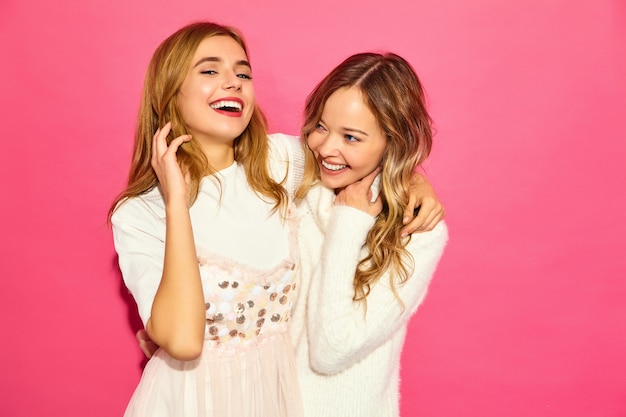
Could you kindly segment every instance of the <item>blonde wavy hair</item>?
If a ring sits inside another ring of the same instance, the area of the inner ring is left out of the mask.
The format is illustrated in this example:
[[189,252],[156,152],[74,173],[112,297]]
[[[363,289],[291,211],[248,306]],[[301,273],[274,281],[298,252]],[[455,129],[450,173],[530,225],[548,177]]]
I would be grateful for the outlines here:
[[[383,199],[383,209],[367,236],[366,243],[369,254],[359,262],[354,279],[354,301],[361,301],[367,306],[366,300],[371,288],[387,270],[391,270],[390,285],[402,305],[395,286],[406,281],[413,269],[413,259],[405,247],[411,238],[401,238],[402,221],[404,210],[409,201],[410,178],[415,168],[428,157],[432,144],[431,119],[426,109],[424,92],[416,73],[407,61],[394,53],[361,53],[349,57],[326,76],[307,97],[301,134],[305,148],[309,134],[314,130],[321,119],[326,101],[336,91],[342,88],[358,87],[388,140],[382,159],[381,192]],[[311,187],[319,182],[319,167],[311,150],[307,148],[303,183],[297,191],[296,198],[302,199]]]
[[[176,99],[181,86],[187,75],[194,55],[199,45],[204,39],[215,36],[228,36],[235,40],[248,56],[247,48],[243,38],[236,29],[210,22],[198,22],[183,27],[161,43],[154,53],[147,69],[136,126],[133,155],[126,188],[115,199],[108,213],[109,221],[118,204],[129,198],[141,195],[158,186],[158,180],[151,165],[152,139],[157,129],[172,121],[172,127],[167,139],[168,144],[176,137],[190,133],[181,113]],[[267,121],[259,106],[255,102],[255,107],[249,124],[242,134],[234,140],[234,158],[244,167],[248,182],[253,190],[275,202],[274,209],[285,213],[289,196],[283,186],[272,179],[268,169],[269,147],[267,136]],[[215,170],[210,164],[197,142],[193,140],[180,146],[177,152],[177,158],[181,167],[191,175],[190,202],[194,202],[198,196],[200,181],[204,176],[214,174]]]

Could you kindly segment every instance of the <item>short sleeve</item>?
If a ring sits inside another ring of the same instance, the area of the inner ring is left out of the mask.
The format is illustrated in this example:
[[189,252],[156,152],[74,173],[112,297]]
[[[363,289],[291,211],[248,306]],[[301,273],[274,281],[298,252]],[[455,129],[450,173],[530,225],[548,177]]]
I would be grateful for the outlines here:
[[125,201],[119,205],[112,217],[112,225],[115,249],[118,255],[118,261],[125,285],[133,296],[137,304],[140,317],[145,326],[151,314],[152,304],[162,276],[165,238],[165,219],[158,214],[150,204],[139,197],[136,197]]
[[284,181],[284,187],[292,198],[295,194],[295,192],[302,182],[304,171],[304,150],[299,137],[278,133],[268,135],[270,146],[270,155],[269,159],[270,165],[270,171],[274,180],[280,183]]

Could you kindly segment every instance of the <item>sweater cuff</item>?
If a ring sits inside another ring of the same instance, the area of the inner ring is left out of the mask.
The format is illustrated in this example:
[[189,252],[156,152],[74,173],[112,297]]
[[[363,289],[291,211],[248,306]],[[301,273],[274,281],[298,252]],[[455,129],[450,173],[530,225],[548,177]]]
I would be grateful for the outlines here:
[[[332,236],[330,241],[334,243],[339,243],[348,247],[361,247],[365,244],[368,233],[375,223],[376,218],[361,210],[348,206],[334,206],[329,220],[327,236]],[[328,243],[328,239],[325,241]]]

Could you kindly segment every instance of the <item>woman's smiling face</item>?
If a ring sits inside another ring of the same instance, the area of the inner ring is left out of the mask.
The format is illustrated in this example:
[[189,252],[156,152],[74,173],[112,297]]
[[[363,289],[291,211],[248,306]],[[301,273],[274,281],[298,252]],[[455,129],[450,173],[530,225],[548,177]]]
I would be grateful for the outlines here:
[[331,189],[341,189],[361,179],[370,173],[380,165],[387,145],[387,139],[374,115],[365,102],[359,89],[355,87],[338,89],[329,97],[324,106],[321,118],[315,130],[310,133],[307,139],[308,146],[316,157],[320,170],[320,177],[323,184]]
[[213,36],[203,40],[199,45],[192,60],[190,69],[178,92],[177,101],[184,120],[194,139],[207,143],[215,142],[220,143],[231,142],[245,130],[249,123],[254,110],[255,98],[250,66],[243,48],[230,36]]

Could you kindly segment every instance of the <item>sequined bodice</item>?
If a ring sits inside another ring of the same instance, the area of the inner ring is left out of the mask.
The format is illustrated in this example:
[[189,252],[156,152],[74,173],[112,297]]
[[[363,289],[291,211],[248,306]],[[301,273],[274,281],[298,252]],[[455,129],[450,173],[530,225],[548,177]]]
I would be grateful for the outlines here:
[[247,344],[262,336],[286,330],[292,304],[291,300],[296,289],[294,263],[286,261],[260,279],[259,274],[244,266],[232,266],[228,268],[210,263],[205,259],[199,259],[206,306],[206,328],[205,339],[215,341],[220,345],[225,344],[233,347],[239,344]]

